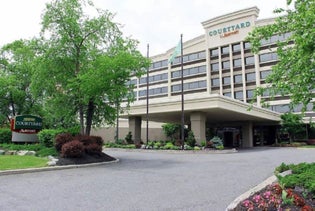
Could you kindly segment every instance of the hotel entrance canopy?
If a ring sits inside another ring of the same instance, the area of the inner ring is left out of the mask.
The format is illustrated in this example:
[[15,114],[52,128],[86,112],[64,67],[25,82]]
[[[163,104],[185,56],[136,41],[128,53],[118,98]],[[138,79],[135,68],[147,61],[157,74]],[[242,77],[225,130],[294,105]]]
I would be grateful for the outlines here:
[[[200,95],[194,94],[194,95],[185,95],[184,105],[185,123],[189,125],[191,113],[200,112],[204,114],[206,118],[206,122],[210,124],[221,123],[230,123],[245,122],[249,121],[255,123],[261,123],[278,124],[280,121],[280,114],[267,109],[262,108],[227,97],[218,95]],[[149,108],[149,121],[181,123],[181,101],[180,96],[176,97],[172,96],[172,98],[168,98],[150,99]],[[144,120],[146,119],[146,101],[137,101],[136,103],[131,105],[130,110],[119,117],[126,118],[133,116],[137,116]]]

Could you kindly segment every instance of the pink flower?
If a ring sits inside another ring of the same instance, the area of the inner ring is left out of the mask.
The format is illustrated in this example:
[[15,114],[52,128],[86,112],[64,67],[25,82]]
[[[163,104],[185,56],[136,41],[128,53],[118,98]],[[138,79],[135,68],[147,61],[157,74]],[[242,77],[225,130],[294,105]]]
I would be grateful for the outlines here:
[[268,191],[263,194],[264,198],[269,199],[271,195],[271,191]]
[[257,203],[261,200],[261,196],[259,195],[255,195],[253,198],[253,200]]
[[246,201],[243,201],[243,207],[244,205],[247,209],[250,205],[252,203],[248,200],[244,200]]

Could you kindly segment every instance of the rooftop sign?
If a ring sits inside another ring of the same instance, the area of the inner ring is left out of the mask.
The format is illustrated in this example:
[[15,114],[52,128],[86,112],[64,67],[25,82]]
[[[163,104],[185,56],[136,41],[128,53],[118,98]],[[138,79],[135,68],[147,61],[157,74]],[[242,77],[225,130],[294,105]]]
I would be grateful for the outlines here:
[[249,21],[245,21],[247,22],[242,22],[237,24],[231,25],[221,28],[216,29],[209,32],[209,36],[215,36],[219,35],[221,37],[219,38],[224,38],[234,34],[238,34],[240,29],[248,28],[251,25]]

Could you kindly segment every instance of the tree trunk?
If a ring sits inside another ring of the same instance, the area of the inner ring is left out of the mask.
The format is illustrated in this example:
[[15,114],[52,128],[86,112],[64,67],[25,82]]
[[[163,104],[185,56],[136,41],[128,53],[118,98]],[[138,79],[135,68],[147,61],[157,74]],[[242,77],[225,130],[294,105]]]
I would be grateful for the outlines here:
[[86,130],[85,134],[87,135],[91,135],[90,134],[92,123],[92,121],[94,113],[94,101],[91,99],[90,98],[88,105],[87,113],[86,122]]
[[83,135],[84,135],[84,116],[83,105],[81,105],[79,109],[79,113],[80,123],[80,134]]

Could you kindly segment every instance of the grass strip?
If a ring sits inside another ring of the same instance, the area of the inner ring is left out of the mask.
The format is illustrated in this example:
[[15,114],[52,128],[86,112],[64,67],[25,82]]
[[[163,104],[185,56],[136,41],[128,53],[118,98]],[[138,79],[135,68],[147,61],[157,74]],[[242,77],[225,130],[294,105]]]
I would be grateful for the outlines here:
[[10,170],[19,169],[34,168],[43,167],[47,166],[48,159],[47,158],[43,158],[32,156],[28,156],[8,155],[1,155],[0,158],[0,170]]

